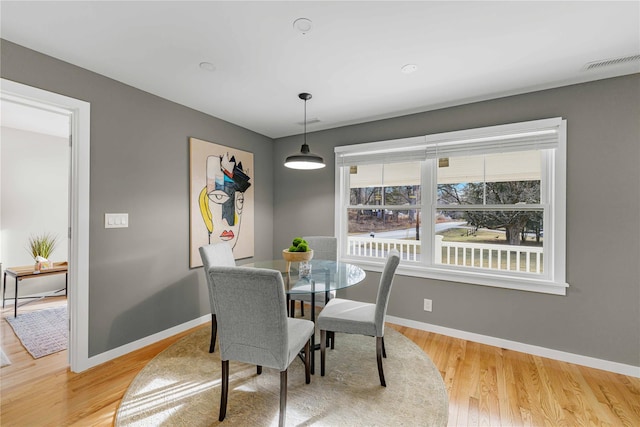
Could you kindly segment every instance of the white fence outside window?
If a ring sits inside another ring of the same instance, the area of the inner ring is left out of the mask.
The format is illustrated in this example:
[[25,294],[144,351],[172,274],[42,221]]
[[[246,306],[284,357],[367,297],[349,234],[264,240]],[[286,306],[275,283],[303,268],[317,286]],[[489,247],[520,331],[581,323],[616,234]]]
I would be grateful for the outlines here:
[[[518,271],[541,274],[543,270],[543,248],[538,246],[520,246],[493,244],[482,244],[462,242],[443,242],[443,236],[436,235],[435,256],[435,263],[481,268],[492,270]],[[365,236],[348,236],[347,255],[377,258],[385,258],[389,250],[394,249],[399,250],[402,260],[413,261],[419,261],[421,252],[421,241],[413,240],[378,238]]]

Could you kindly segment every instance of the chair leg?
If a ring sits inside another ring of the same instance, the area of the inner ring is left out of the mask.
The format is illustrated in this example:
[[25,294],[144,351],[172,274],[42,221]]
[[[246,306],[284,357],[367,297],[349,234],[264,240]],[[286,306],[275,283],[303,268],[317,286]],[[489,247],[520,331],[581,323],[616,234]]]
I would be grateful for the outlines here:
[[311,380],[310,373],[310,341],[309,339],[305,345],[304,351],[305,353],[305,359],[304,361],[305,365],[305,384],[309,384]]
[[287,369],[286,369],[280,373],[280,406],[279,423],[279,427],[284,427],[285,423],[286,413],[287,387]]
[[291,318],[295,318],[295,300],[291,299],[290,302],[290,311],[289,315]]
[[[301,313],[301,317],[304,317],[304,301],[300,301],[300,307]],[[312,319],[311,319],[312,321],[314,320]]]
[[333,350],[335,347],[335,333],[336,332],[332,331],[330,333],[331,344],[330,348]]
[[222,360],[222,387],[220,405],[219,421],[223,421],[226,415],[227,400],[228,394],[229,365],[229,360]]
[[321,330],[320,333],[321,359],[321,376],[325,376],[325,363],[327,335],[327,331],[325,330]]
[[215,350],[215,344],[217,332],[217,319],[215,314],[212,314],[212,325],[211,342],[210,344],[209,353],[213,353]]
[[382,343],[382,355],[385,359],[387,357],[386,352],[386,350],[384,342],[384,337],[381,337]]
[[376,350],[378,370],[381,386],[386,387],[386,384],[383,371],[382,358],[383,341],[382,337],[376,337]]
[[257,375],[261,375],[262,373],[262,367],[261,365],[257,365]]

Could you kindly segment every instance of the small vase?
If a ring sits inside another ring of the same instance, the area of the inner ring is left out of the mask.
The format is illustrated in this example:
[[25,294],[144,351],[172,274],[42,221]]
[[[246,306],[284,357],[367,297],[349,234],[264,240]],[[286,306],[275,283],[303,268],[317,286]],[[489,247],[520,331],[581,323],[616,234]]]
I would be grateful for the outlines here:
[[299,272],[299,279],[308,278],[311,276],[311,264],[307,261],[300,261],[299,264],[298,268]]

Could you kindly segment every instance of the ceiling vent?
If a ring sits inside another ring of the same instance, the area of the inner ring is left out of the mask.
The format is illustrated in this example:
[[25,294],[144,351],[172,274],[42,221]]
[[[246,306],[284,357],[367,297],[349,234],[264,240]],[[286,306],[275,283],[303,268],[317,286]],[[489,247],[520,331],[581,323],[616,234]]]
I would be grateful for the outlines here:
[[609,59],[596,61],[588,63],[583,67],[583,71],[587,71],[591,70],[600,69],[606,67],[627,64],[633,62],[640,62],[640,55],[635,55],[631,56]]
[[[310,118],[312,119],[308,119],[306,122],[307,125],[321,122],[321,120],[317,118]],[[296,124],[300,125],[304,125],[304,122],[297,122]]]

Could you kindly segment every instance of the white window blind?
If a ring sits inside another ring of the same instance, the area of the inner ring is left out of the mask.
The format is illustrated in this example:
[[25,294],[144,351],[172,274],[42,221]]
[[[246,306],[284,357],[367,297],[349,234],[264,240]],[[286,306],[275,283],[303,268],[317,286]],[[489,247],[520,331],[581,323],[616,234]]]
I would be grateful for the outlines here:
[[427,156],[427,149],[424,136],[418,137],[387,141],[336,147],[335,151],[337,166],[354,166],[372,164],[380,164],[410,162],[426,160]]
[[345,146],[335,148],[337,166],[351,166],[381,163],[396,163],[412,161],[420,161],[432,158],[476,155],[518,151],[525,151],[558,148],[559,130],[562,122],[562,118],[553,118],[468,130],[450,132],[406,139]]
[[562,122],[562,118],[555,118],[498,126],[439,134],[426,137],[428,151],[427,158],[433,158],[476,155],[518,151],[525,151],[558,148],[559,128]]

